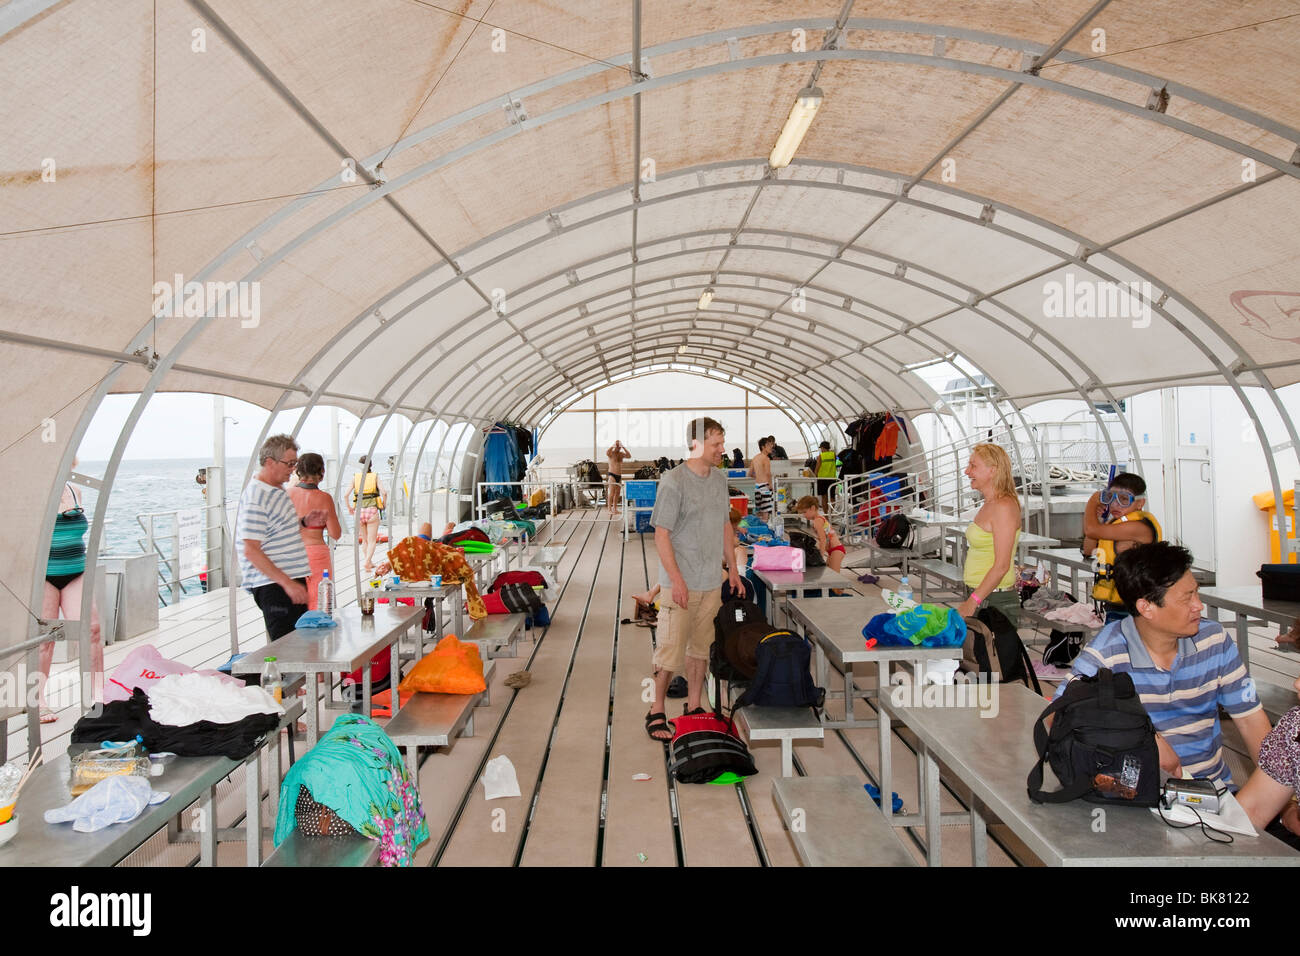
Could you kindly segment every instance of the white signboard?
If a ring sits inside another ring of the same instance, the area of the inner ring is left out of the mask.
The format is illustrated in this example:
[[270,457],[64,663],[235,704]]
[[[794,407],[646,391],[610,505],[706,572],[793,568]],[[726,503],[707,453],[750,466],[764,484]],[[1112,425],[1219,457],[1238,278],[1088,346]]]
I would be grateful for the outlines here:
[[178,540],[179,577],[183,579],[196,576],[203,570],[204,562],[202,517],[199,509],[192,509],[177,512]]

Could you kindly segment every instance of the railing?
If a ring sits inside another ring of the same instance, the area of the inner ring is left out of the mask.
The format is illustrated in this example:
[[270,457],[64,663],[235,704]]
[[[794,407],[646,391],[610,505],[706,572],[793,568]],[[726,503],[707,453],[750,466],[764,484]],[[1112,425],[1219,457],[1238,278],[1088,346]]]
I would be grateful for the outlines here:
[[526,500],[536,491],[540,489],[546,490],[551,516],[556,514],[556,501],[555,490],[558,484],[568,484],[564,482],[532,480],[527,479],[522,481],[505,481],[479,482],[475,484],[474,507],[474,514],[478,517],[486,517],[483,506],[484,500],[484,492],[486,488],[513,487],[519,487],[521,495],[521,500]]
[[[185,582],[199,579],[204,575],[221,572],[225,566],[225,539],[228,533],[224,502],[207,504],[198,509],[180,509],[136,514],[136,521],[145,535],[135,540],[143,553],[157,555],[160,581],[159,598],[163,606],[180,601],[186,593]],[[203,568],[188,574],[181,574],[181,522],[179,516],[197,510],[207,515],[203,525]]]

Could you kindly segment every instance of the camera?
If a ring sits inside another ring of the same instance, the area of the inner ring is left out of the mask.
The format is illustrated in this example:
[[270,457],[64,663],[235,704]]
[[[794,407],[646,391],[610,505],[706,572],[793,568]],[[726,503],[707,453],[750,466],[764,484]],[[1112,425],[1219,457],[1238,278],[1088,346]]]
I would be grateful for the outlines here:
[[1226,788],[1206,779],[1176,779],[1170,778],[1163,786],[1161,796],[1162,805],[1166,808],[1170,808],[1177,804],[1186,806],[1201,812],[1218,814],[1222,808],[1222,798],[1227,792]]

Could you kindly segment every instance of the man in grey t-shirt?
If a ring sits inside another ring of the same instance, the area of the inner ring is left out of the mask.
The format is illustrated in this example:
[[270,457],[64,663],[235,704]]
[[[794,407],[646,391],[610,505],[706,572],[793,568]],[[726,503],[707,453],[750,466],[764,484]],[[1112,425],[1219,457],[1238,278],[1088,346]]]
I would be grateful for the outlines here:
[[690,421],[687,431],[690,458],[661,477],[651,518],[660,565],[660,585],[672,597],[661,604],[658,619],[655,665],[655,702],[646,719],[648,733],[653,739],[669,742],[674,729],[665,714],[666,690],[674,674],[684,671],[688,684],[687,715],[698,711],[714,633],[713,621],[721,605],[721,569],[724,564],[732,591],[746,594],[734,557],[738,543],[730,523],[726,474],[718,468],[725,451],[725,432],[718,421],[706,417]]

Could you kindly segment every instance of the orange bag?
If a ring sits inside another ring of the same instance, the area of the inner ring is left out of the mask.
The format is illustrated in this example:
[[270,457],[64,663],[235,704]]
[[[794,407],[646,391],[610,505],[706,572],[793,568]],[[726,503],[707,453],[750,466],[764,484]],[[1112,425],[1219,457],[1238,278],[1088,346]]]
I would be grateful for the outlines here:
[[399,694],[415,692],[458,694],[473,694],[482,692],[486,689],[481,658],[476,644],[459,641],[454,635],[448,635],[441,640],[433,651],[420,660],[399,684]]

